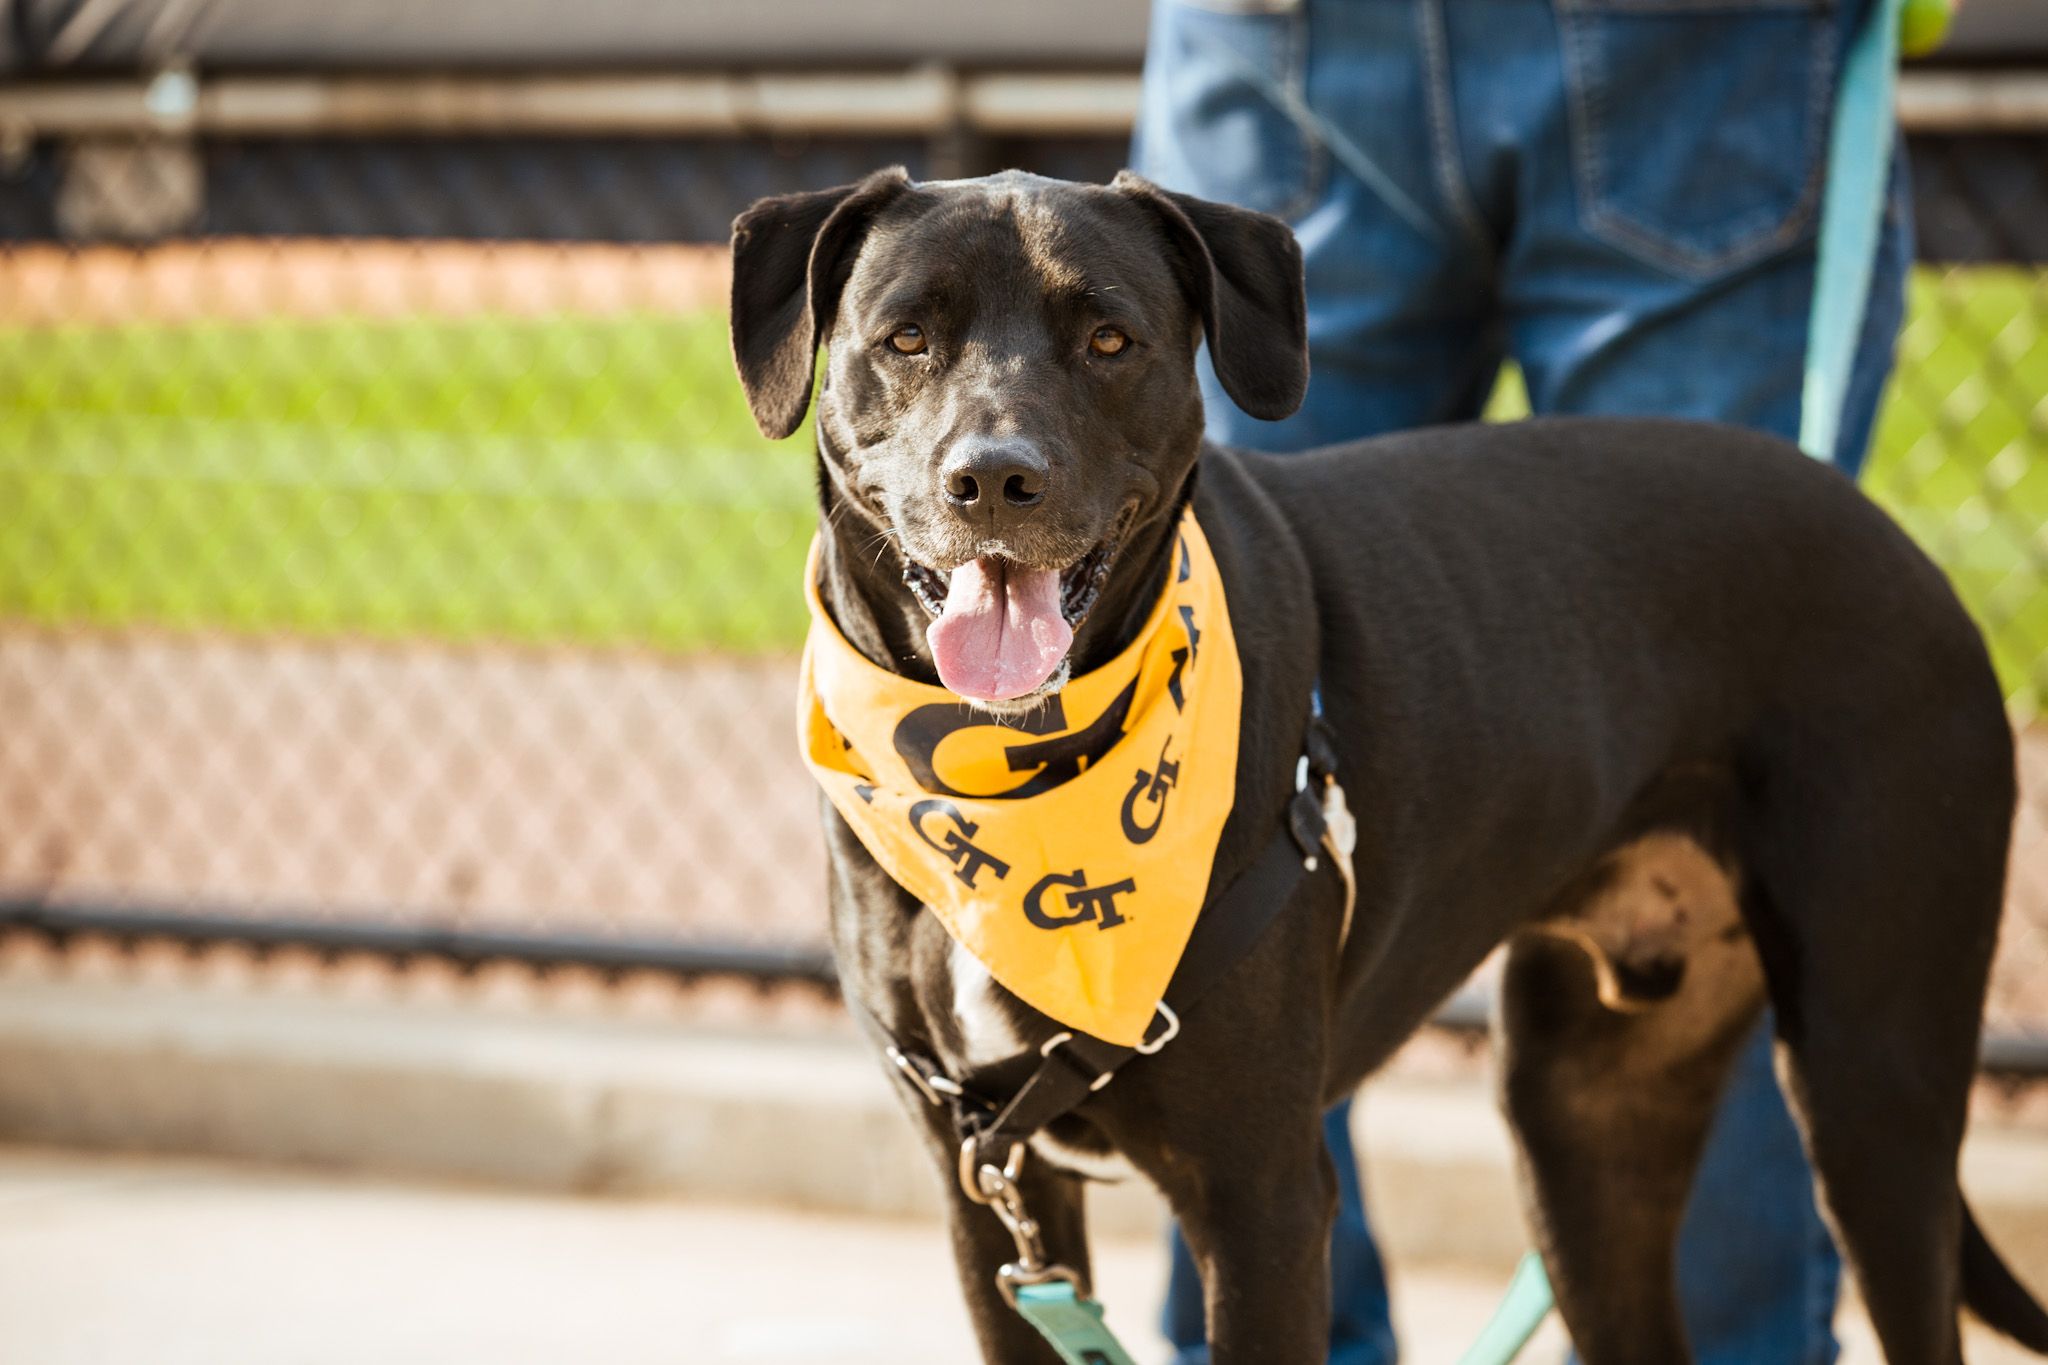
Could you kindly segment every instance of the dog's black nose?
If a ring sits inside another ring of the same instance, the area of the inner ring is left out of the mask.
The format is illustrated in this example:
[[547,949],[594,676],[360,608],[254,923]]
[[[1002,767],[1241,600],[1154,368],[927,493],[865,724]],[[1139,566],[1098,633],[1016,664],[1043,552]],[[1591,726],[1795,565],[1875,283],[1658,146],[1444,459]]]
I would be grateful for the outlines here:
[[1019,517],[1044,501],[1050,465],[1036,447],[1022,440],[970,436],[956,443],[943,462],[940,473],[947,499],[963,513],[992,519],[999,524]]

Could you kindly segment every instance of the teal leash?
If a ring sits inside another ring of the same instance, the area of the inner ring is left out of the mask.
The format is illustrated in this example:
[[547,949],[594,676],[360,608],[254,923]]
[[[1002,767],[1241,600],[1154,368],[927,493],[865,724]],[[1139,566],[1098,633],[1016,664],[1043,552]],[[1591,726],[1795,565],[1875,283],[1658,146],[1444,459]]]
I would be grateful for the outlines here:
[[1843,67],[1830,136],[1814,294],[1810,313],[1799,444],[1810,457],[1831,462],[1835,454],[1842,412],[1864,320],[1882,224],[1895,138],[1895,94],[1899,61],[1902,0],[1873,0],[1873,10],[1852,42]]
[[[1799,446],[1812,458],[1833,461],[1843,409],[1867,307],[1884,212],[1895,138],[1895,100],[1903,0],[1873,0],[1873,9],[1852,42],[1842,71],[1831,130],[1804,378]],[[1515,1360],[1554,1308],[1554,1296],[1541,1257],[1531,1252],[1523,1258],[1499,1307],[1459,1365],[1506,1365]]]
[[1501,1304],[1479,1336],[1460,1358],[1460,1365],[1504,1365],[1515,1360],[1553,1310],[1554,1298],[1543,1262],[1537,1253],[1524,1254]]
[[1104,1323],[1102,1305],[1093,1299],[1082,1295],[1071,1281],[1058,1280],[1016,1288],[1012,1302],[1020,1315],[1043,1336],[1067,1365],[1136,1365]]

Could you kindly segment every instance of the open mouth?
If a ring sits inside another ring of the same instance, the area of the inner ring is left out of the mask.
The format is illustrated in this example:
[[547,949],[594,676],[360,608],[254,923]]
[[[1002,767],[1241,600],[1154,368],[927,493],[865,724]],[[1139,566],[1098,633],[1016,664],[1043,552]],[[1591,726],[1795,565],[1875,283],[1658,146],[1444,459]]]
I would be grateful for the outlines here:
[[934,620],[926,632],[942,682],[956,694],[974,701],[1010,701],[1040,690],[1060,670],[1078,628],[1099,596],[1114,557],[1116,538],[1112,536],[1063,569],[1033,568],[995,553],[960,564],[947,575],[911,560],[903,575],[905,584]]

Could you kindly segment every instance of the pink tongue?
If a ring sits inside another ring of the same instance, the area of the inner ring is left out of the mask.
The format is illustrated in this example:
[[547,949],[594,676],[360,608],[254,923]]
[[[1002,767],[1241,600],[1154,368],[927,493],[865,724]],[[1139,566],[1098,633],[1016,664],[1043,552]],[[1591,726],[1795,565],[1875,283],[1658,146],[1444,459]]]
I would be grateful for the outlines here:
[[942,683],[961,697],[982,701],[1008,700],[1032,692],[1049,678],[1069,650],[1073,635],[1061,612],[1058,571],[1025,569],[1000,560],[985,558],[964,563],[953,571],[942,615],[929,626],[927,636]]

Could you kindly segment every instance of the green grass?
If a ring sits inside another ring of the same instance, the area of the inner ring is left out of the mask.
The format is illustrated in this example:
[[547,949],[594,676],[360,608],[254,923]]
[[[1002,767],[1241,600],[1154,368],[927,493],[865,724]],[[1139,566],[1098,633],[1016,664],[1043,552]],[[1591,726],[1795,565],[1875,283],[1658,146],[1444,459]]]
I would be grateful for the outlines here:
[[[0,326],[0,619],[197,629],[755,651],[792,646],[803,624],[796,584],[813,512],[808,434],[774,445],[756,436],[732,379],[720,316],[680,317]],[[1976,268],[1915,278],[1913,315],[1867,484],[1945,564],[1993,636],[2007,682],[2019,696],[2048,695],[2048,332],[2048,274]]]
[[349,322],[0,328],[0,508],[10,509],[0,548],[0,618],[253,631],[756,649],[786,645],[802,628],[797,583],[814,504],[807,436],[772,445],[756,435],[731,375],[722,318],[707,314],[682,318]]

